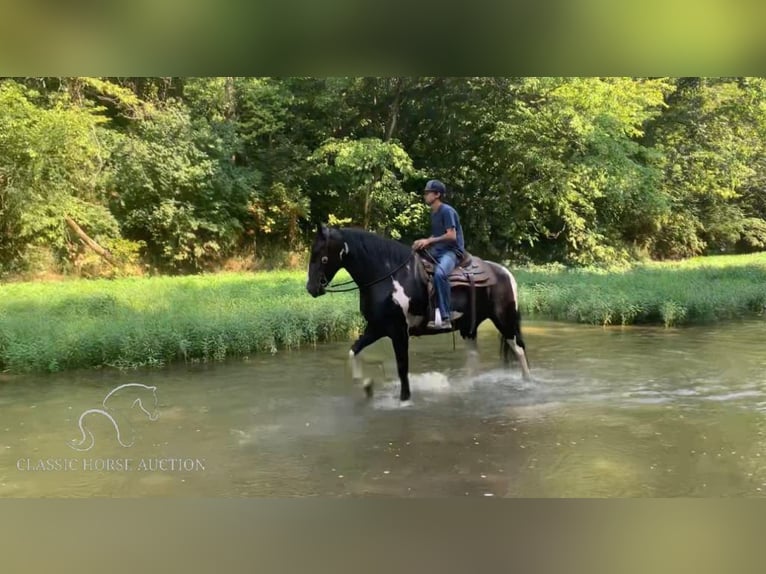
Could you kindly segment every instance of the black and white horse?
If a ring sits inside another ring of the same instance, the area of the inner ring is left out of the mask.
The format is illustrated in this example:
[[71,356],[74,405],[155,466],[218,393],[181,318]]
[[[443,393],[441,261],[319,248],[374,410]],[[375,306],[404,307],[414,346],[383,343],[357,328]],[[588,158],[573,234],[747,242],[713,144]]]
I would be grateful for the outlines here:
[[[366,328],[350,349],[350,359],[354,382],[362,382],[362,372],[358,356],[363,349],[386,335],[393,344],[401,386],[400,398],[402,402],[410,400],[408,345],[410,336],[437,334],[446,331],[428,329],[430,293],[424,262],[409,246],[360,229],[350,228],[335,228],[319,224],[311,252],[306,289],[314,298],[325,294],[329,284],[342,266],[347,270],[360,292],[360,310],[366,320]],[[524,378],[529,379],[529,370],[521,332],[516,281],[510,272],[499,264],[473,257],[469,266],[463,259],[450,277],[451,285],[452,329],[458,330],[473,352],[476,347],[476,329],[486,319],[490,319],[501,334],[504,357],[508,361],[508,350],[513,351],[519,361]],[[364,388],[368,395],[372,394],[372,382],[364,380]],[[462,278],[470,270],[475,271],[476,281]]]

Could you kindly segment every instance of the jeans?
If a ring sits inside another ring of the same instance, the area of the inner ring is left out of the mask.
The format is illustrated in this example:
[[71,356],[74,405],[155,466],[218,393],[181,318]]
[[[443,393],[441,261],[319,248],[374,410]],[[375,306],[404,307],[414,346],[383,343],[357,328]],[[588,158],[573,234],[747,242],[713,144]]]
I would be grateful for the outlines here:
[[448,277],[457,265],[458,259],[458,254],[451,250],[433,255],[438,262],[434,272],[434,279],[435,289],[438,297],[440,313],[443,321],[449,320],[451,308],[450,301],[450,287]]

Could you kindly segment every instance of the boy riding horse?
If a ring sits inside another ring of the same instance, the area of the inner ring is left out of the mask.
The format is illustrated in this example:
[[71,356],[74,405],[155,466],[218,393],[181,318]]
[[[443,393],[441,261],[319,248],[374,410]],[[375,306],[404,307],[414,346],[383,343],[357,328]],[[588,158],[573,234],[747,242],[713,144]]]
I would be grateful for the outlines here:
[[413,249],[418,250],[427,249],[435,262],[434,279],[435,288],[438,299],[438,307],[435,312],[434,320],[428,323],[429,328],[452,330],[449,276],[463,256],[465,251],[463,232],[458,214],[454,208],[442,201],[446,191],[445,185],[440,180],[429,180],[424,189],[424,200],[431,209],[431,225],[432,235],[427,238],[416,240],[413,244]]

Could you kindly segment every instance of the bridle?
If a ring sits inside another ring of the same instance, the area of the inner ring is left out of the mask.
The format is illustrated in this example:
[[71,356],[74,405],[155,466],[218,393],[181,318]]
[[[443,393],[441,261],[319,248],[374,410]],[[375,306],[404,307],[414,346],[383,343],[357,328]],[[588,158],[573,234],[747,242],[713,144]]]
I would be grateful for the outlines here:
[[[325,237],[325,242],[324,251],[321,256],[320,261],[321,265],[319,279],[319,284],[325,291],[330,293],[341,292],[349,292],[358,289],[366,288],[378,283],[392,276],[401,269],[412,259],[414,253],[414,249],[403,263],[402,263],[393,270],[382,276],[361,286],[360,285],[348,286],[355,283],[353,279],[336,284],[333,286],[329,286],[325,273],[324,268],[329,260],[329,237]],[[342,252],[348,253],[348,250]],[[343,288],[340,287],[347,286]]]

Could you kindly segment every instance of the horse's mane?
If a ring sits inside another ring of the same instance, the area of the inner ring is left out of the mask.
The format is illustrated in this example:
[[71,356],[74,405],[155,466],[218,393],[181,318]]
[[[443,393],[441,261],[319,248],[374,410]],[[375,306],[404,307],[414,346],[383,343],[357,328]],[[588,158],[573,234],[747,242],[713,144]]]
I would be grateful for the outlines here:
[[339,230],[344,240],[349,246],[350,253],[357,253],[361,252],[367,256],[379,260],[390,260],[395,263],[404,261],[409,255],[411,251],[411,247],[395,240],[380,236],[374,233],[358,228],[343,228]]

